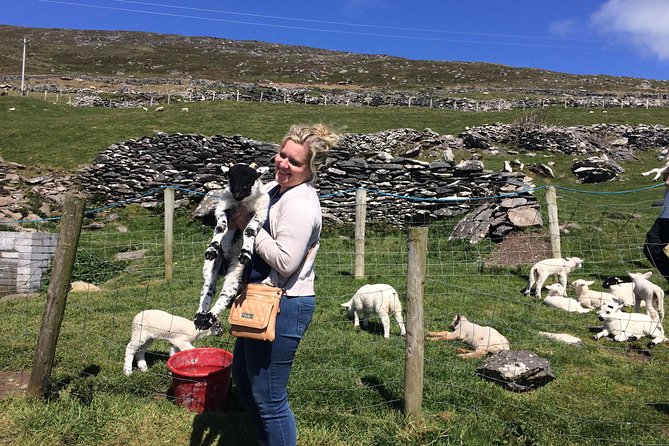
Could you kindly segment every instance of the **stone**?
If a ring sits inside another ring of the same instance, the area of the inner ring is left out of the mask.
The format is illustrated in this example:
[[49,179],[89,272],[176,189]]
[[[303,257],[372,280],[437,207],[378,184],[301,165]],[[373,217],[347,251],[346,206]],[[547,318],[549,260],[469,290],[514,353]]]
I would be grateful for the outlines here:
[[139,259],[144,258],[147,251],[146,249],[141,249],[141,250],[122,252],[116,254],[115,257],[116,260],[123,261]]
[[484,379],[489,380],[509,390],[517,392],[523,392],[530,391],[545,385],[552,381],[555,377],[548,361],[532,352],[525,350],[510,350],[497,353],[483,360],[476,369],[476,373]]
[[572,165],[571,171],[578,179],[581,183],[598,183],[611,181],[617,178],[619,174],[624,173],[624,169],[612,160],[600,157],[590,157],[586,159],[577,161]]
[[556,333],[546,332],[540,331],[539,334],[548,338],[569,344],[574,345],[582,345],[583,343],[581,339],[572,335],[565,333]]
[[73,281],[70,286],[70,292],[97,292],[101,291],[101,288],[93,284],[83,281]]
[[543,226],[543,222],[541,214],[538,209],[527,206],[520,206],[508,210],[508,217],[510,222],[515,226],[519,228],[534,227],[539,227]]

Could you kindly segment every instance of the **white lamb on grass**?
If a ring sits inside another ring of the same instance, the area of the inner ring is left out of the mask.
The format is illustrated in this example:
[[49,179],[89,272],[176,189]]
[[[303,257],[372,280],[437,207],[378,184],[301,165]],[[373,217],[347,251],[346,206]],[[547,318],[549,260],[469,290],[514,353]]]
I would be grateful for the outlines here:
[[640,312],[640,303],[643,301],[646,305],[646,314],[650,316],[653,320],[659,320],[660,324],[664,320],[664,289],[648,280],[652,274],[650,271],[645,273],[628,273],[634,284],[634,295],[635,297],[634,312]]
[[360,326],[360,314],[362,314],[362,323],[363,327],[367,327],[370,314],[374,313],[380,317],[384,331],[384,338],[390,338],[390,319],[389,315],[393,314],[400,328],[400,336],[406,336],[406,330],[403,318],[401,305],[397,291],[392,286],[385,284],[368,284],[359,288],[353,296],[348,302],[341,304],[341,307],[345,308],[349,315],[353,315],[355,328]]
[[571,283],[575,288],[577,301],[584,307],[589,309],[598,308],[604,303],[618,303],[622,304],[622,300],[613,294],[601,291],[592,290],[588,289],[590,285],[594,284],[594,281],[587,281],[583,279],[578,279]]
[[548,291],[547,297],[544,299],[543,303],[554,308],[568,312],[583,313],[587,313],[592,310],[585,308],[575,299],[567,297],[565,287],[558,283],[556,283],[545,287]]
[[556,275],[560,283],[566,288],[568,274],[576,268],[581,268],[583,264],[583,260],[577,257],[567,257],[565,258],[553,258],[540,261],[534,264],[531,268],[529,274],[528,282],[523,292],[524,294],[529,295],[533,286],[536,285],[535,294],[536,298],[541,298],[541,290],[547,279],[551,276]]
[[195,328],[191,320],[160,310],[153,309],[139,312],[133,319],[131,329],[131,338],[126,348],[123,370],[124,374],[130,376],[132,372],[133,359],[136,358],[138,370],[147,371],[148,369],[145,359],[145,352],[149,345],[156,340],[165,340],[171,344],[170,356],[179,351],[195,348],[192,344],[196,339],[209,336],[220,336],[223,332],[220,324],[217,320],[208,330],[199,330]]
[[630,339],[635,339],[647,336],[651,338],[651,346],[659,344],[666,340],[664,330],[661,322],[657,320],[653,320],[648,314],[630,313],[622,311],[623,305],[619,303],[606,303],[600,308],[599,315],[599,319],[604,322],[603,329],[592,337],[596,340],[602,337],[612,335],[617,342],[624,342]]
[[[604,288],[610,289],[610,293],[620,298],[625,306],[635,306],[634,285],[633,281],[624,281],[621,277],[615,276],[609,276],[603,281],[602,286]],[[640,305],[645,306],[645,302],[642,301]]]
[[[263,174],[268,171],[268,167],[259,167],[254,164],[247,165],[240,163],[229,167],[225,166],[221,169],[228,179],[228,184],[220,196],[215,209],[216,224],[213,237],[204,255],[203,276],[204,281],[201,291],[199,304],[194,321],[196,327],[201,330],[205,330],[212,326],[221,311],[228,306],[241,287],[245,268],[250,261],[254,246],[255,237],[266,221],[269,207],[269,196],[260,179]],[[252,218],[239,237],[237,229],[229,230],[228,221],[236,210],[243,207]],[[221,273],[225,276],[217,302],[211,308],[212,298],[216,291],[216,283]]]

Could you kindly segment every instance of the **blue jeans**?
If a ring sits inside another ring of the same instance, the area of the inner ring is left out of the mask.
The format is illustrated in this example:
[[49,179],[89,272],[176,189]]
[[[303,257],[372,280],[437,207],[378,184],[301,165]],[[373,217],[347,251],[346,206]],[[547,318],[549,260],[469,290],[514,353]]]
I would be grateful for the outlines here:
[[234,348],[232,368],[232,376],[240,397],[244,402],[255,425],[260,445],[283,445],[295,446],[296,442],[296,421],[288,403],[287,386],[294,357],[299,344],[312,319],[315,308],[315,296],[288,297],[284,295],[281,300],[279,313],[276,320],[275,341],[269,342],[238,338]]

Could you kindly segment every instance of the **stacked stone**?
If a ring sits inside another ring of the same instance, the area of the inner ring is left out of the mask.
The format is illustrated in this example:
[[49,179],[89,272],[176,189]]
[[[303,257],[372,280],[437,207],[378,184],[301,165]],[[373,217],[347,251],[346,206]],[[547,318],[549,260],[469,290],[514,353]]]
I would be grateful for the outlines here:
[[[399,129],[368,135],[345,134],[338,148],[332,150],[318,174],[318,182],[326,223],[352,222],[355,218],[355,190],[362,187],[368,190],[367,221],[382,222],[401,227],[443,219],[466,213],[477,208],[484,202],[483,198],[517,193],[525,197],[522,206],[539,206],[531,193],[531,180],[522,173],[496,172],[485,170],[482,162],[473,160],[456,164],[446,158],[427,163],[416,158],[446,147],[440,136],[428,129],[421,132],[410,129]],[[155,205],[162,195],[146,193],[155,188],[168,185],[181,186],[176,194],[195,203],[202,200],[204,193],[224,185],[219,167],[232,162],[243,162],[271,166],[277,145],[254,141],[238,136],[205,136],[193,134],[158,134],[153,137],[145,137],[113,145],[99,155],[92,164],[78,172],[81,187],[85,192],[112,204],[147,194],[139,200],[148,206]],[[491,216],[496,224],[489,229],[502,235],[518,227],[505,217],[510,208],[498,206]],[[491,202],[499,202],[501,198],[487,198]],[[186,191],[202,192],[195,195]]]

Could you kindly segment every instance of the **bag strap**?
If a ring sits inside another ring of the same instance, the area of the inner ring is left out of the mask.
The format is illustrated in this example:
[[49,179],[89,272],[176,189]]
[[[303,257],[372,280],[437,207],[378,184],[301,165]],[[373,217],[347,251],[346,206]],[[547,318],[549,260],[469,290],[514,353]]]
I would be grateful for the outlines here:
[[[283,286],[276,286],[280,288],[285,291],[284,287],[293,277],[296,274],[301,270],[300,266],[302,266],[303,262],[306,260],[313,250],[318,242],[318,240],[312,244],[302,260],[295,271],[288,277]],[[245,269],[243,276],[244,279],[242,285],[244,286],[248,284],[248,273],[249,263]]]
[[301,269],[302,265],[311,253],[315,247],[317,243],[317,241],[315,241],[310,247],[298,266],[298,267],[287,279],[283,285],[278,288],[280,288],[284,291],[285,291],[284,287]]

